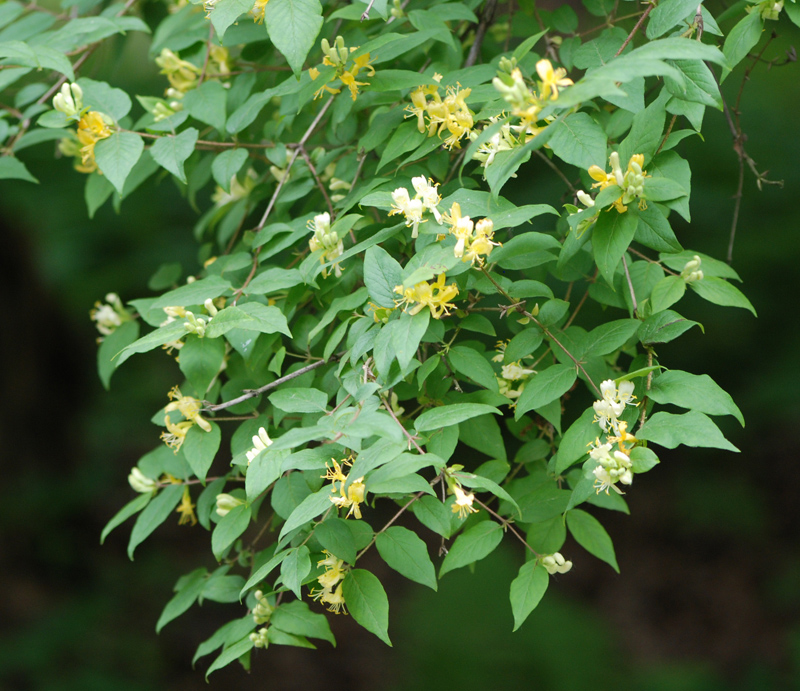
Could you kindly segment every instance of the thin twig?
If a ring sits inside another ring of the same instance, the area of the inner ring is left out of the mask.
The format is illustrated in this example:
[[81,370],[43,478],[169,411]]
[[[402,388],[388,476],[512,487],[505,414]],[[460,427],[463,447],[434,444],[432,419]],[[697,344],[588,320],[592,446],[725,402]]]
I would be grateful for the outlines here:
[[324,185],[319,176],[314,165],[306,151],[304,146],[298,147],[298,148],[308,167],[312,174],[317,186],[324,198],[332,221],[335,215],[331,200]]
[[645,20],[649,15],[651,11],[655,8],[655,4],[650,4],[645,10],[619,49],[614,57],[618,57],[624,50],[638,31]]
[[632,302],[634,315],[636,316],[638,309],[638,305],[627,262],[627,261],[623,253],[622,262]]
[[475,64],[479,56],[482,45],[486,32],[493,21],[495,12],[497,5],[497,0],[487,0],[476,31],[475,38],[463,67],[470,67]]
[[245,391],[242,395],[234,399],[217,404],[211,405],[206,405],[203,410],[207,411],[214,412],[228,408],[260,395],[286,382],[298,377],[327,363],[334,361],[336,356],[333,356],[330,361],[320,360],[310,364],[280,378],[257,389]]
[[415,437],[411,435],[400,421],[385,398],[382,398],[383,406],[401,429],[408,440],[409,444],[413,444],[414,446],[420,454],[426,454],[417,442]]
[[474,501],[487,511],[491,515],[499,520],[503,529],[509,529],[531,553],[538,557],[540,556],[539,553],[534,550],[514,527],[509,519],[505,519],[493,510],[487,505],[474,497]]
[[200,75],[198,79],[198,87],[202,84],[206,77],[210,57],[211,43],[214,33],[214,25],[209,21],[209,31],[206,43],[206,48],[204,61]]

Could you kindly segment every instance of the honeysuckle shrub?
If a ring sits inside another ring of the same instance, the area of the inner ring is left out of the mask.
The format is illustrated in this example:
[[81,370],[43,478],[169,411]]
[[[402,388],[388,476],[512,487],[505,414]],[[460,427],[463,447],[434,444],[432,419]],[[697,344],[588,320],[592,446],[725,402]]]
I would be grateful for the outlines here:
[[[580,14],[566,4],[547,11],[530,2],[325,2],[314,0],[217,0],[110,4],[97,0],[67,0],[48,6],[9,0],[0,4],[0,177],[36,181],[24,165],[24,148],[49,142],[84,177],[89,216],[110,200],[117,210],[149,177],[171,178],[197,214],[198,262],[188,277],[169,256],[150,280],[148,297],[108,295],[90,313],[100,333],[97,368],[106,388],[115,370],[135,354],[158,350],[175,361],[175,383],[154,415],[153,446],[127,477],[135,497],[108,523],[101,538],[134,516],[129,555],[166,520],[210,533],[210,559],[178,581],[156,629],[205,600],[230,603],[231,621],[198,647],[196,658],[214,654],[208,673],[237,660],[247,668],[254,648],[334,642],[327,617],[345,613],[389,645],[389,596],[361,558],[372,551],[401,576],[435,590],[440,577],[487,557],[504,539],[517,547],[520,574],[508,585],[515,630],[530,616],[555,576],[590,557],[566,540],[618,569],[613,543],[597,516],[604,510],[628,512],[624,493],[636,491],[636,476],[657,467],[659,449],[682,445],[736,450],[711,418],[728,415],[745,424],[736,403],[708,376],[659,359],[659,349],[699,325],[679,305],[687,290],[723,308],[754,309],[734,283],[740,279],[731,265],[692,250],[692,226],[675,235],[674,219],[690,222],[691,168],[680,152],[683,139],[700,134],[706,108],[724,109],[720,83],[757,48],[765,28],[800,19],[795,2],[738,3],[718,16],[694,0],[662,0],[657,4],[585,0]],[[92,55],[103,41],[133,40],[138,32],[150,35],[149,57],[164,79],[158,93],[132,94],[97,78]],[[529,180],[532,171],[553,177],[564,193],[545,198]]]

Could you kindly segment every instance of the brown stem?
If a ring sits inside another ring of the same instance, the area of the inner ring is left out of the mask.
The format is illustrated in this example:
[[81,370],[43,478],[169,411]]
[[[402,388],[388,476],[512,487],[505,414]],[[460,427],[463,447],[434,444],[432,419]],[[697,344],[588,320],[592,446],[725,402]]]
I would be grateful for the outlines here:
[[324,185],[319,176],[316,169],[306,151],[304,146],[298,147],[298,148],[310,171],[317,185],[317,186],[324,198],[332,221],[335,215],[331,200]]
[[540,556],[527,542],[517,530],[515,529],[510,520],[504,518],[493,510],[487,505],[476,498],[473,500],[487,511],[491,515],[498,519],[504,529],[509,529],[531,553],[538,557]]
[[649,15],[651,11],[655,8],[655,4],[650,4],[645,10],[617,52],[614,57],[619,56],[624,50],[638,31],[645,20]]

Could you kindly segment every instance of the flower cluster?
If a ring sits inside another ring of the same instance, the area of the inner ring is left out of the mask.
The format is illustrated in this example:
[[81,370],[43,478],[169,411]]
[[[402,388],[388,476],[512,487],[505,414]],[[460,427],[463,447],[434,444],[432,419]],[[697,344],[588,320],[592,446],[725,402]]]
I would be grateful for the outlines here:
[[[438,319],[445,315],[449,315],[449,309],[456,306],[449,301],[458,296],[458,289],[456,284],[445,285],[445,274],[440,274],[435,282],[431,283],[425,282],[416,283],[412,288],[404,288],[401,284],[395,287],[393,291],[403,297],[395,301],[396,306],[401,307],[411,315],[415,315],[427,306],[430,310],[433,318]],[[414,305],[409,309],[405,308]]]
[[[162,433],[160,438],[177,453],[184,441],[188,431],[193,425],[197,425],[206,432],[211,432],[211,424],[200,415],[201,406],[199,400],[189,396],[183,396],[176,385],[168,394],[172,402],[165,407],[165,424],[167,431]],[[177,410],[186,419],[182,422],[172,423],[169,413]]]
[[388,215],[403,214],[408,228],[412,228],[412,238],[418,238],[419,224],[428,220],[422,217],[426,210],[432,213],[437,223],[441,223],[442,217],[437,207],[442,199],[438,192],[438,184],[422,176],[412,178],[415,195],[412,200],[407,189],[403,187],[395,189],[392,193],[393,206]]
[[158,482],[145,475],[138,467],[133,467],[128,477],[128,481],[132,489],[137,492],[145,494],[155,492],[158,488]]
[[353,480],[345,490],[348,478],[343,471],[343,466],[353,465],[349,460],[343,460],[340,464],[332,458],[333,469],[326,466],[326,473],[323,478],[331,481],[331,494],[330,500],[338,509],[349,508],[346,518],[354,515],[357,520],[362,518],[360,506],[365,500],[366,490],[363,481],[363,476]]
[[64,83],[57,94],[53,97],[53,106],[55,110],[64,114],[71,120],[79,120],[85,109],[83,103],[83,89],[76,83]]
[[[75,169],[80,172],[91,173],[97,170],[94,148],[96,143],[111,136],[113,121],[109,116],[97,111],[88,111],[83,114],[78,123],[77,134],[77,140],[70,137],[63,138],[59,144],[59,149],[63,155],[80,159],[80,164],[76,160]],[[70,109],[69,104],[65,104],[63,108]],[[60,93],[55,98],[64,95]]]
[[461,89],[459,85],[446,87],[444,99],[439,92],[442,75],[434,74],[433,78],[436,84],[419,87],[410,93],[411,104],[404,109],[410,113],[405,117],[416,117],[419,132],[427,132],[427,136],[431,138],[435,134],[440,137],[445,130],[450,134],[444,139],[444,146],[450,149],[461,147],[460,140],[470,136],[474,125],[473,114],[466,103],[472,89]]
[[268,623],[275,608],[264,595],[260,589],[254,592],[256,604],[252,611],[252,613],[255,624],[260,625]]
[[[366,71],[368,77],[374,76],[376,70],[370,65],[371,59],[370,54],[366,53],[353,59],[352,64],[349,69],[345,69],[350,58],[350,54],[358,49],[354,47],[347,48],[341,36],[337,36],[332,47],[326,38],[321,39],[321,47],[324,54],[323,65],[334,67],[335,71],[334,79],[338,78],[344,86],[348,86],[353,102],[357,98],[359,86],[367,86],[368,82],[357,81],[357,77],[362,69]],[[333,95],[340,93],[341,89],[333,87],[326,83],[316,92],[314,98],[319,98],[325,90]],[[320,74],[319,68],[310,68],[309,73],[312,80],[316,80]]]
[[129,321],[132,317],[131,313],[124,308],[121,300],[116,293],[108,293],[105,297],[106,303],[96,302],[94,307],[90,312],[90,317],[92,321],[96,322],[96,327],[103,336],[108,336],[125,321]]
[[347,614],[342,589],[343,580],[347,574],[347,568],[342,560],[337,558],[326,550],[322,550],[328,556],[318,562],[318,566],[325,565],[325,571],[317,579],[321,589],[310,591],[313,599],[327,605],[328,610],[337,614],[341,612]]
[[[498,153],[510,150],[520,145],[519,139],[512,132],[512,125],[507,122],[502,124],[499,130],[486,141],[479,145],[478,150],[473,154],[472,158],[482,163],[484,167],[491,165]],[[490,127],[500,121],[500,116],[494,116],[489,118],[488,122],[484,129]],[[469,136],[473,141],[477,139],[480,134],[477,130],[473,130]]]
[[[526,381],[531,375],[536,374],[535,370],[525,367],[521,361],[518,360],[501,366],[501,374],[497,379],[500,394],[512,400],[518,398],[524,389]],[[492,357],[492,361],[502,363],[505,357],[505,351],[508,341],[498,341],[495,348],[496,354]],[[512,403],[510,407],[514,407],[517,403]]]
[[195,506],[192,502],[189,488],[187,484],[184,488],[181,500],[176,510],[176,512],[180,514],[179,525],[183,525],[187,524],[196,525],[198,520],[194,510]]
[[701,259],[698,255],[694,255],[692,259],[687,262],[680,274],[681,278],[688,284],[688,283],[704,279],[704,274],[700,267],[701,267]]
[[[315,216],[313,220],[308,222],[307,228],[314,233],[309,242],[309,249],[313,252],[321,250],[320,263],[327,261],[333,261],[343,254],[343,243],[336,232],[331,230],[330,221],[330,214],[326,212]],[[341,276],[342,270],[338,262],[333,263],[334,274],[337,277]],[[323,277],[327,277],[327,271],[324,267],[322,271]]]
[[252,436],[253,448],[246,452],[246,454],[248,461],[248,467],[255,458],[262,451],[268,448],[273,442],[270,438],[265,427],[259,428],[257,435]]
[[[592,189],[597,188],[601,191],[612,185],[619,187],[622,192],[612,205],[620,213],[627,211],[627,205],[634,199],[639,198],[639,209],[646,209],[646,201],[641,198],[644,191],[644,180],[648,175],[642,168],[644,161],[644,154],[633,154],[629,160],[626,171],[622,171],[618,152],[612,152],[609,157],[612,172],[608,173],[598,166],[594,165],[587,170],[589,174],[596,182],[592,185]],[[582,190],[577,193],[578,197],[585,206],[594,207],[594,201]]]
[[485,218],[475,223],[467,216],[462,216],[460,206],[456,201],[451,206],[450,212],[443,216],[443,220],[449,227],[448,232],[456,237],[457,242],[454,248],[454,255],[465,261],[469,261],[474,264],[477,259],[479,265],[483,264],[482,256],[488,256],[494,247],[501,244],[492,240],[494,231],[493,220]]
[[269,0],[256,0],[254,7],[250,11],[251,16],[253,16],[255,23],[263,23],[265,18],[265,11]]
[[469,493],[465,491],[456,475],[459,471],[463,470],[463,465],[455,464],[445,469],[444,479],[447,485],[448,494],[454,495],[455,499],[451,507],[453,513],[458,514],[459,518],[464,519],[471,513],[477,513],[479,509],[473,506],[475,499],[474,493]]
[[[610,488],[621,494],[621,490],[615,485],[619,483],[629,485],[633,482],[632,464],[629,453],[638,440],[627,431],[627,423],[619,419],[628,404],[636,407],[633,382],[621,381],[618,388],[613,379],[601,382],[600,389],[602,398],[593,404],[595,420],[607,434],[606,442],[601,444],[598,438],[590,447],[589,456],[598,463],[593,472],[597,493],[604,490],[607,494]],[[618,450],[612,450],[615,443]]]
[[571,570],[573,563],[567,560],[558,552],[550,555],[544,555],[540,557],[541,563],[550,575],[557,573],[563,574]]

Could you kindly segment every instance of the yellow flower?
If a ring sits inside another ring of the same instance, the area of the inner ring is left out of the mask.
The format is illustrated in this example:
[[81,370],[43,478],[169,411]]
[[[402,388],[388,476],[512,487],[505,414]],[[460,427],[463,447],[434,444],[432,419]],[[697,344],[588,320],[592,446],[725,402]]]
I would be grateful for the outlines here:
[[368,76],[374,76],[375,72],[374,68],[369,64],[371,55],[367,53],[354,59],[354,64],[349,71],[342,73],[339,78],[350,90],[352,100],[355,101],[358,94],[358,86],[363,86],[368,85],[368,82],[362,82],[356,81],[356,77],[361,69],[367,68]]
[[472,493],[467,494],[459,485],[453,485],[453,492],[456,498],[451,508],[453,513],[457,513],[461,519],[465,518],[471,513],[477,513],[479,509],[472,506],[474,499],[474,494]]
[[542,81],[540,87],[540,98],[555,100],[558,98],[558,87],[563,87],[573,85],[573,80],[566,78],[566,70],[563,68],[554,69],[549,60],[544,59],[537,62],[536,67],[537,73]]
[[185,486],[181,501],[181,502],[176,510],[177,513],[181,514],[179,525],[183,525],[189,523],[192,525],[196,525],[198,521],[194,511],[195,505],[191,503],[191,498],[188,486]]
[[200,415],[201,404],[199,400],[189,396],[183,396],[176,385],[168,394],[169,398],[174,400],[164,408],[165,413],[177,410],[188,420],[197,425],[207,432],[211,431],[211,424]]
[[94,147],[97,141],[107,138],[112,134],[111,130],[103,115],[99,112],[95,111],[88,111],[80,120],[78,125],[77,136],[81,145],[80,149],[81,165],[80,172],[94,172],[97,168],[94,153]]
[[250,13],[253,17],[256,23],[263,23],[265,15],[265,10],[267,3],[268,5],[269,0],[256,0],[255,4],[253,8]]
[[404,289],[402,285],[395,286],[394,292],[401,295],[401,299],[396,299],[395,304],[399,307],[403,305],[407,307],[413,303],[418,303],[409,309],[403,309],[413,316],[418,313],[427,306],[430,310],[432,317],[438,319],[445,315],[449,315],[449,309],[456,306],[449,301],[458,296],[458,289],[455,283],[445,286],[445,274],[440,274],[435,283],[420,282],[413,287]]
[[326,550],[322,550],[327,557],[318,562],[318,566],[325,565],[325,572],[316,578],[318,583],[323,587],[319,590],[311,590],[312,599],[328,605],[328,610],[338,614],[342,610],[346,615],[345,602],[342,592],[342,582],[347,573],[347,567],[342,560],[336,557]]

